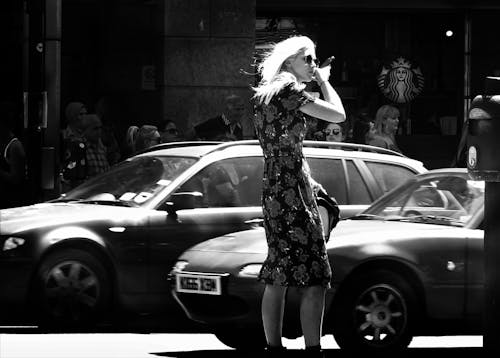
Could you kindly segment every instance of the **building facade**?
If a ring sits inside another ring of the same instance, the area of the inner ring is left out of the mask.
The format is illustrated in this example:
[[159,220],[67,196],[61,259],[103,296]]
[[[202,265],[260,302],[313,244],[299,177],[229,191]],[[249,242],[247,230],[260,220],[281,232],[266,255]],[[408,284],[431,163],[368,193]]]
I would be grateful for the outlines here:
[[[401,126],[398,141],[405,154],[423,161],[429,167],[449,166],[455,162],[461,143],[463,125],[471,98],[482,92],[485,75],[500,76],[500,44],[493,38],[499,29],[500,6],[493,1],[429,0],[410,1],[326,0],[311,0],[307,2],[292,0],[119,0],[109,1],[87,0],[7,0],[3,5],[1,27],[9,49],[2,58],[3,97],[20,104],[18,131],[28,145],[34,201],[58,195],[59,151],[59,129],[65,125],[64,108],[69,101],[85,102],[90,111],[98,111],[115,129],[120,140],[129,125],[154,124],[165,118],[173,119],[188,137],[194,125],[221,112],[225,95],[237,93],[247,102],[247,118],[244,124],[245,137],[253,137],[251,87],[255,83],[255,62],[267,43],[294,34],[306,34],[317,42],[319,59],[334,55],[331,80],[343,99],[350,119],[362,111],[372,116],[380,105],[390,103],[397,105],[401,112]],[[407,91],[391,87],[391,75],[399,67],[413,78],[406,85]]]

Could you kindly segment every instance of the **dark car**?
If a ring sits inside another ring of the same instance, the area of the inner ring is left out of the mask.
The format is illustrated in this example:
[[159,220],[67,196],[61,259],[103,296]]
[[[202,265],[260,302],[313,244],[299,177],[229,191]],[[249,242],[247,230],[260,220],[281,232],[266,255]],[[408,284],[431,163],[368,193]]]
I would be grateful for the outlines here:
[[[53,201],[0,211],[0,307],[2,320],[18,306],[27,321],[58,327],[84,326],[107,320],[110,312],[156,313],[176,306],[165,279],[178,256],[187,248],[202,241],[231,232],[246,229],[262,218],[260,202],[263,160],[260,147],[255,140],[229,143],[185,142],[157,146],[120,163],[104,174],[94,178]],[[420,162],[373,148],[350,146],[340,150],[309,143],[305,149],[314,178],[339,199],[344,215],[355,214],[385,192],[388,188],[426,170]]]
[[[466,169],[440,169],[416,176],[376,201],[366,210],[356,216],[341,221],[334,230],[327,245],[328,253],[333,270],[332,288],[328,289],[323,334],[332,334],[340,348],[353,349],[392,350],[406,347],[415,335],[481,334],[481,326],[484,278],[483,273],[483,244],[484,182],[469,179]],[[260,227],[214,238],[191,248],[180,256],[170,276],[174,295],[188,316],[193,320],[207,324],[223,343],[236,348],[258,347],[264,344],[260,305],[264,285],[257,281],[257,275],[267,254],[265,231]],[[294,338],[301,336],[298,314],[298,293],[291,287],[287,295],[284,330],[285,337]]]

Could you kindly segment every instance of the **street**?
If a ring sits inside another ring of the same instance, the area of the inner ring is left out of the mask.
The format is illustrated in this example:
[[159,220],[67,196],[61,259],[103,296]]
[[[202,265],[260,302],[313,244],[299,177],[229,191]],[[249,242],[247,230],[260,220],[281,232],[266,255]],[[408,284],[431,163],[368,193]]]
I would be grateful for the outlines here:
[[[0,337],[0,358],[88,358],[92,357],[107,358],[150,358],[161,357],[198,358],[211,356],[226,357],[254,357],[256,352],[238,352],[224,345],[212,334],[74,334],[26,334],[22,333],[10,334],[2,333]],[[415,338],[406,353],[407,357],[420,357],[424,354],[436,354],[447,357],[481,356],[482,350],[482,336],[451,336],[446,337],[421,337]],[[322,345],[326,352],[326,357],[351,357],[348,353],[339,350],[332,336],[328,335],[322,338]],[[303,347],[303,338],[291,340],[284,339],[284,345],[291,350],[290,356],[296,356]]]

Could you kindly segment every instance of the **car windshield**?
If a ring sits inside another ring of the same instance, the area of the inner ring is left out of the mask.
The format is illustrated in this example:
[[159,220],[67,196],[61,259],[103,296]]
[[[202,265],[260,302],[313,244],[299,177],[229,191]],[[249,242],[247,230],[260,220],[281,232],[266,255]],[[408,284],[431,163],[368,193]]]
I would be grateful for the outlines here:
[[122,162],[112,168],[107,172],[89,180],[65,194],[60,198],[54,201],[72,201],[87,202],[109,204],[113,203],[131,206],[137,206],[145,204],[166,187],[182,173],[196,162],[198,158],[171,156],[138,156]]
[[484,181],[475,181],[459,176],[441,176],[410,184],[402,190],[394,192],[384,200],[379,201],[356,217],[365,219],[416,222],[456,226],[465,226],[476,212],[484,206]]

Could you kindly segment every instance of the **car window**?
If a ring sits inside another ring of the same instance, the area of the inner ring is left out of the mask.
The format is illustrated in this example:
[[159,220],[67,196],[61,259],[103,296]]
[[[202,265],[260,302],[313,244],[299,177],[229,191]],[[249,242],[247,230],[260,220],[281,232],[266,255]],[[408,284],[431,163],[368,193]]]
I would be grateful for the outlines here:
[[384,194],[404,182],[408,179],[413,177],[416,174],[408,168],[392,164],[376,162],[365,161],[366,165],[373,175],[381,189]]
[[435,178],[423,181],[414,186],[409,186],[406,191],[396,196],[394,200],[390,200],[383,205],[372,211],[368,210],[367,213],[393,219],[404,217],[428,217],[434,220],[437,218],[448,219],[442,222],[446,224],[452,223],[454,225],[461,224],[465,224],[479,208],[483,205],[484,195],[484,182],[468,180],[462,177],[450,176]]
[[104,173],[89,180],[66,194],[63,200],[92,200],[115,201],[132,202],[139,205],[148,201],[160,192],[182,173],[196,162],[198,159],[188,157],[148,156],[138,156],[120,163]]
[[346,185],[346,181],[345,174],[341,159],[317,158],[307,158],[311,172],[311,176],[325,188],[329,195],[335,197],[335,198],[339,204],[343,205],[347,204]]
[[348,176],[349,190],[349,204],[354,205],[365,205],[369,204],[373,201],[371,197],[366,183],[363,179],[358,169],[355,165],[351,159],[346,162]]
[[263,157],[244,157],[227,159],[211,164],[204,168],[181,186],[176,192],[198,192],[204,195],[200,198],[195,205],[197,207],[224,207],[247,206],[260,206],[261,202],[263,163]]

